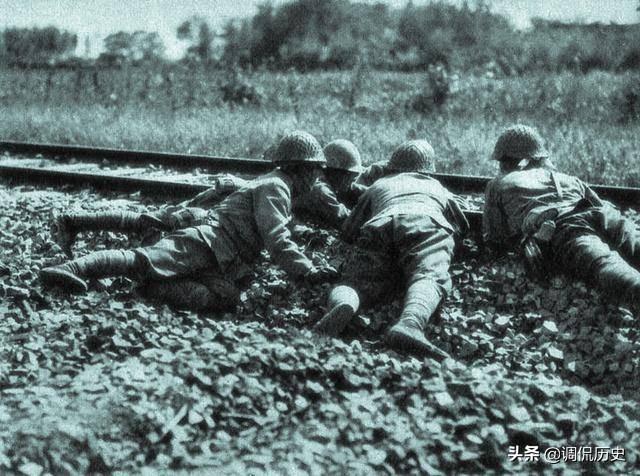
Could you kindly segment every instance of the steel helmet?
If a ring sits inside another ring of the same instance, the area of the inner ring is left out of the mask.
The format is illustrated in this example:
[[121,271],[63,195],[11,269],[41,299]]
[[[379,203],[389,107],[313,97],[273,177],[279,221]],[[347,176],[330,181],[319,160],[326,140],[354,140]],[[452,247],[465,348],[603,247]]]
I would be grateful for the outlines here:
[[304,131],[295,131],[285,135],[280,141],[273,156],[273,162],[277,165],[281,165],[297,163],[312,163],[320,165],[324,165],[326,161],[320,144],[314,136]]
[[405,142],[396,148],[391,157],[387,165],[387,169],[396,172],[421,172],[426,173],[435,171],[435,153],[433,147],[425,140],[411,140]]
[[502,132],[497,141],[492,156],[493,160],[501,161],[507,158],[540,160],[549,156],[548,150],[544,147],[543,140],[535,128],[521,124],[517,124],[508,128]]
[[338,139],[331,142],[324,147],[323,151],[326,158],[326,164],[327,168],[337,169],[347,171],[358,173],[362,172],[362,167],[360,154],[356,146],[350,141],[342,139]]

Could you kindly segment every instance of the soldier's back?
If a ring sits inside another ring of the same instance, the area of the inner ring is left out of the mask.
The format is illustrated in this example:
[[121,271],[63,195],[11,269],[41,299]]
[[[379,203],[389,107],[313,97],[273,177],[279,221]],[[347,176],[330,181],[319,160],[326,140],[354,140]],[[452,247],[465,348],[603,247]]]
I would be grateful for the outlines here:
[[573,206],[584,197],[586,188],[583,182],[574,176],[542,168],[529,169],[531,170],[515,171],[494,179],[489,185],[491,191],[501,204],[507,216],[512,217],[523,217],[537,207],[554,207],[561,208]]
[[446,207],[447,202],[451,196],[450,192],[436,180],[424,174],[414,173],[403,173],[389,176],[378,180],[365,192],[370,198],[373,215],[382,214],[405,214],[417,212],[422,214],[437,213],[442,213]]

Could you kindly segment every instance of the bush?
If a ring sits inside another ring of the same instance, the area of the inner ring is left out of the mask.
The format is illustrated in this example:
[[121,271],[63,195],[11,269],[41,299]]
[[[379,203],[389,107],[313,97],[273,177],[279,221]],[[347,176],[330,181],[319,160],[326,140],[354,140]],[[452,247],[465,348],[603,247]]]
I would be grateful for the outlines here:
[[640,76],[636,75],[627,80],[620,90],[618,95],[615,96],[613,106],[617,111],[619,116],[619,120],[624,123],[634,122],[640,119]]
[[640,48],[633,48],[626,53],[623,57],[620,63],[617,68],[618,71],[639,70],[640,68]]
[[222,101],[226,103],[241,105],[250,104],[257,106],[261,105],[264,99],[263,93],[256,87],[252,84],[245,77],[234,71],[227,81],[220,85],[220,89],[222,96]]
[[449,99],[453,91],[453,85],[455,78],[447,72],[446,68],[441,64],[429,66],[427,73],[427,79],[424,85],[424,89],[411,100],[410,104],[410,108],[415,111],[424,114],[432,112],[434,110],[440,110],[446,103]]

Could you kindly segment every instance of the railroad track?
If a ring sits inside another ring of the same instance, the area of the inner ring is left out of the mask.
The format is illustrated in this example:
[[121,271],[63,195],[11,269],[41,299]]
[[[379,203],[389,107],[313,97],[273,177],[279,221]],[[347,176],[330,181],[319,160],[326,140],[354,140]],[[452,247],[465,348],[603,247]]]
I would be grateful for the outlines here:
[[[58,187],[69,185],[79,186],[86,185],[99,189],[127,192],[137,191],[150,195],[171,198],[184,198],[192,196],[208,188],[206,175],[171,175],[172,180],[166,180],[166,172],[156,166],[168,167],[179,171],[201,169],[214,173],[226,172],[235,173],[245,176],[253,176],[267,172],[273,168],[273,164],[265,160],[145,151],[7,141],[0,141],[0,150],[31,157],[0,160],[0,176],[13,182],[28,183]],[[434,177],[455,193],[478,194],[483,192],[490,177],[434,173]],[[620,205],[636,207],[640,206],[640,188],[592,185],[593,189],[602,197]],[[481,223],[481,213],[468,209],[465,213],[474,229],[478,230]],[[100,164],[79,171],[80,165],[74,160]],[[137,168],[103,170],[107,167],[119,167],[123,165],[137,165]],[[60,166],[61,161],[72,161]],[[157,169],[149,170],[150,165]]]

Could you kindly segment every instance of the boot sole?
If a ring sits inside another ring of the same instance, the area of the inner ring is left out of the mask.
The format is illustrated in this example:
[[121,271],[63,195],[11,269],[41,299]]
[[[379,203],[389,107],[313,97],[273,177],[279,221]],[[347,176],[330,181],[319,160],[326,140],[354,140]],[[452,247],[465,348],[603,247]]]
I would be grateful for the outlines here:
[[46,287],[58,287],[68,292],[79,294],[84,293],[89,289],[86,283],[72,273],[60,270],[51,270],[43,269],[40,274],[40,279]]
[[387,334],[386,339],[387,345],[392,348],[403,353],[407,353],[421,357],[427,357],[432,358],[438,361],[442,361],[448,358],[452,358],[448,354],[433,344],[425,340],[423,341],[403,332],[390,330]]
[[351,321],[355,315],[352,307],[347,304],[340,304],[333,309],[314,325],[313,330],[322,334],[334,337],[340,334]]

